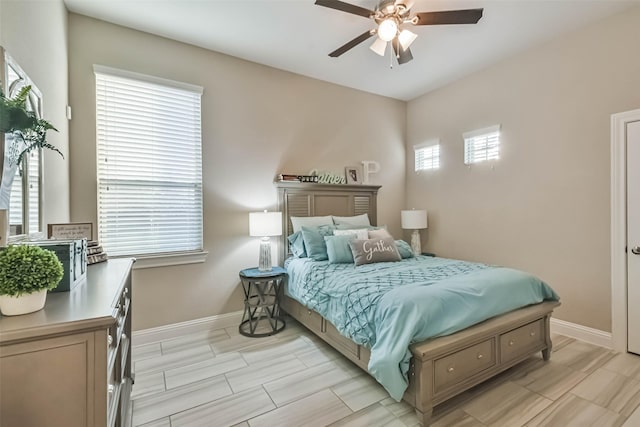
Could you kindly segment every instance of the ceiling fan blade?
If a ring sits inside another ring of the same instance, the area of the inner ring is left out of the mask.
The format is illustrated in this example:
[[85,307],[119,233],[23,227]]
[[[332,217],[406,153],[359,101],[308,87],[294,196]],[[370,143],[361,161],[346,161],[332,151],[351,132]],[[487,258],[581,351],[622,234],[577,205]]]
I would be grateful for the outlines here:
[[316,0],[314,4],[334,9],[368,18],[376,12],[356,5],[354,5],[337,0]]
[[353,39],[329,54],[330,57],[338,57],[349,50],[373,36],[374,32],[375,31],[369,30],[364,33]]
[[479,21],[483,14],[483,8],[478,9],[456,10],[448,11],[426,12],[416,13],[417,22],[414,22],[414,25],[434,25],[457,24],[474,24]]
[[413,59],[412,52],[411,54],[410,48],[404,49],[402,47],[399,43],[397,37],[392,40],[392,44],[394,51],[396,57],[399,65],[405,64]]

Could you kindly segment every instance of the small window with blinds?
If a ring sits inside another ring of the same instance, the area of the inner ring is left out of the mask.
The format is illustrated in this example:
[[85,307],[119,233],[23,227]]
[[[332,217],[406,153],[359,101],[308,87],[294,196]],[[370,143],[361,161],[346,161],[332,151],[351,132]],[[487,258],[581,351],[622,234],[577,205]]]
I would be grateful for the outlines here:
[[490,160],[496,160],[500,158],[500,125],[496,125],[490,127],[469,132],[463,133],[464,141],[464,163],[468,165]]
[[439,141],[435,140],[422,144],[414,146],[415,162],[415,171],[417,172],[426,170],[437,169],[440,167],[440,148]]
[[203,250],[201,122],[201,87],[94,65],[96,80],[98,212],[98,237],[106,252],[114,256],[137,255],[168,255]]

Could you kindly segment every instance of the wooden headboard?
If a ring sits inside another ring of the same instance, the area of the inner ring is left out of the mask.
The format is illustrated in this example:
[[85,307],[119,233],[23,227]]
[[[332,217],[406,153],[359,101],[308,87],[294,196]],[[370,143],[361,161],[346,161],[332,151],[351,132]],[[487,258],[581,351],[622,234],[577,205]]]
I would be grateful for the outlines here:
[[373,226],[377,224],[377,192],[381,186],[361,185],[348,185],[287,182],[277,182],[278,194],[278,209],[283,215],[283,235],[279,242],[278,259],[279,265],[283,265],[284,261],[289,254],[289,246],[287,238],[294,231],[289,217],[296,216],[323,216],[327,215],[346,216],[352,216],[367,213]]

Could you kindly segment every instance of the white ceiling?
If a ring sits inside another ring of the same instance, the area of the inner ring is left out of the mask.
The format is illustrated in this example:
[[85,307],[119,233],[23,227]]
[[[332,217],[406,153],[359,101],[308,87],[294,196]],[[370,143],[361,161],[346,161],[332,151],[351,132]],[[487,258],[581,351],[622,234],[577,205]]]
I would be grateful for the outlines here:
[[[313,0],[64,0],[70,11],[173,39],[269,66],[345,86],[402,100],[409,100],[487,66],[520,51],[618,12],[630,6],[640,4],[640,0],[415,0],[412,12],[476,8],[484,8],[484,15],[477,25],[430,26],[412,27],[418,38],[411,47],[414,60],[401,66],[389,67],[390,56],[381,57],[369,50],[373,37],[338,58],[329,58],[327,54],[368,29],[374,28],[373,20],[315,5]],[[363,7],[375,10],[376,0],[345,0]]]

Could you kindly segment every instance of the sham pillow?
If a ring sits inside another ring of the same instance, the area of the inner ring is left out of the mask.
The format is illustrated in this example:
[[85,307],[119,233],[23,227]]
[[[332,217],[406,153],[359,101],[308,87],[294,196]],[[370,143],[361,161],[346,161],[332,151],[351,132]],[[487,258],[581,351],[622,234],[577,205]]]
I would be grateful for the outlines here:
[[393,237],[387,230],[383,228],[378,228],[380,229],[372,229],[368,230],[368,238],[371,239],[394,238]]
[[367,213],[359,215],[343,217],[337,216],[333,216],[333,223],[336,225],[362,226],[371,226],[370,221]]
[[408,243],[403,240],[396,240],[395,242],[399,253],[401,257],[401,258],[405,259],[407,258],[411,258],[415,256],[411,247]]
[[304,245],[304,241],[301,230],[288,236],[287,238],[290,244],[289,247],[291,252],[295,257],[302,258],[307,257],[306,250]]
[[361,240],[365,240],[369,238],[368,230],[365,228],[361,229],[345,229],[347,230],[338,229],[334,230],[333,234],[336,236],[353,236],[357,239]]
[[301,232],[303,237],[305,249],[308,257],[316,261],[323,261],[328,259],[327,248],[324,239],[325,236],[332,235],[334,227],[331,225],[325,225],[317,227],[311,227],[301,226]]
[[324,238],[327,249],[328,260],[330,264],[347,263],[354,263],[352,252],[348,242],[355,240],[355,235],[335,235],[333,236],[325,236]]
[[381,239],[354,240],[349,243],[356,266],[373,263],[382,262],[387,262],[400,261],[401,258],[393,238],[385,238]]
[[315,216],[311,217],[290,217],[293,228],[294,233],[301,230],[302,226],[309,227],[316,227],[324,225],[334,225],[333,221],[331,216]]

